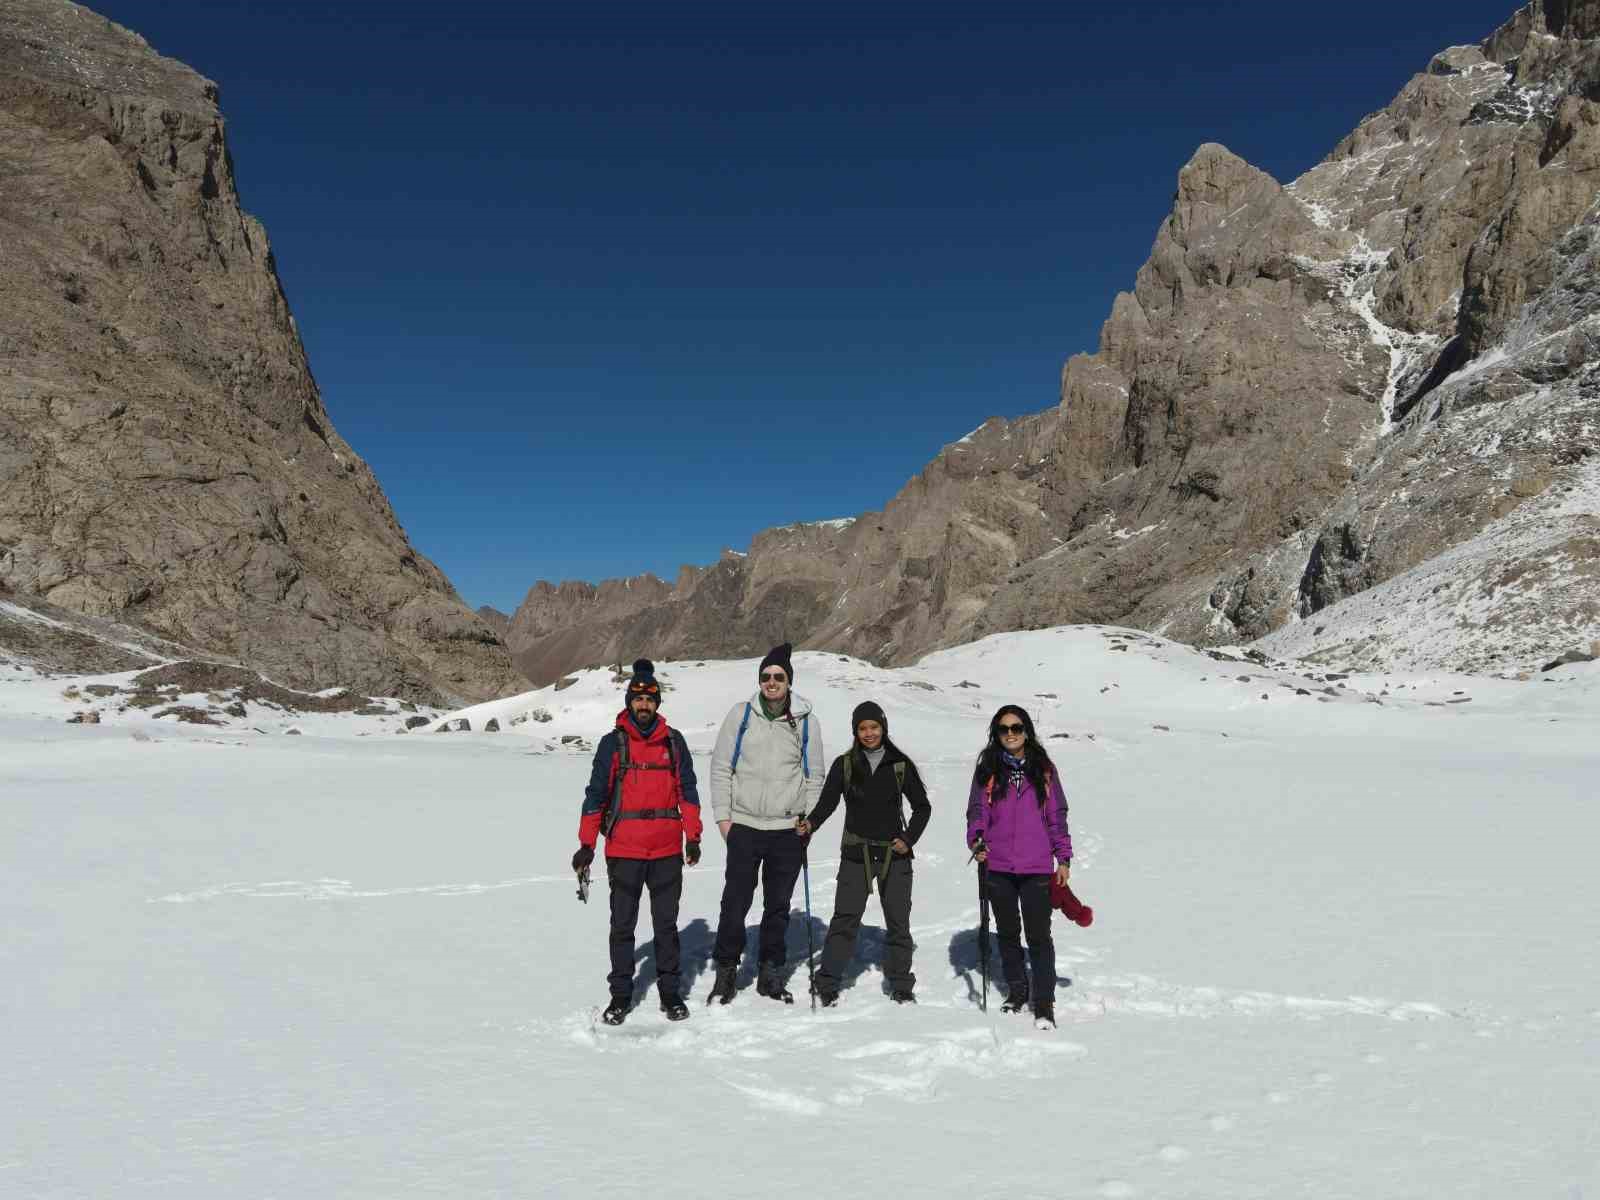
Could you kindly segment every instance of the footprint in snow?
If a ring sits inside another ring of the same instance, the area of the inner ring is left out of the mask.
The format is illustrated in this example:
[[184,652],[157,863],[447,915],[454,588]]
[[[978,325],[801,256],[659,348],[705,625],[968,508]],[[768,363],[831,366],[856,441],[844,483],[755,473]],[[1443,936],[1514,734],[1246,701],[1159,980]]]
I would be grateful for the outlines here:
[[869,1058],[901,1053],[914,1053],[922,1048],[916,1042],[880,1041],[841,1051],[835,1054],[836,1058],[847,1060]]
[[824,1104],[797,1093],[733,1083],[732,1088],[746,1096],[759,1107],[796,1115],[817,1116],[824,1112]]

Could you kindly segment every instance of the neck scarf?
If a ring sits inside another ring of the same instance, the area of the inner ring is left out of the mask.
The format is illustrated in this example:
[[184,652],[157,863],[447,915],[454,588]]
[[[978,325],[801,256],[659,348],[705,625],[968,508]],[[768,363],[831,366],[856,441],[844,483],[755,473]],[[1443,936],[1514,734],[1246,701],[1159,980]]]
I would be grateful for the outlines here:
[[1001,760],[1008,773],[1008,780],[1010,788],[1020,793],[1025,776],[1025,759],[1014,755],[1002,749],[1001,754]]

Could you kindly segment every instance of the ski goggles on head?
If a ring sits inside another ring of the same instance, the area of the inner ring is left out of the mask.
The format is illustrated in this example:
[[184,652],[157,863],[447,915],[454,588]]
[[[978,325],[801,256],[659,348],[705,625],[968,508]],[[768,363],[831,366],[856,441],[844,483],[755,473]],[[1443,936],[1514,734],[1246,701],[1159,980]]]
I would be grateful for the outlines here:
[[657,682],[630,681],[627,688],[627,695],[630,700],[640,697],[651,699],[659,703],[661,695],[661,689]]

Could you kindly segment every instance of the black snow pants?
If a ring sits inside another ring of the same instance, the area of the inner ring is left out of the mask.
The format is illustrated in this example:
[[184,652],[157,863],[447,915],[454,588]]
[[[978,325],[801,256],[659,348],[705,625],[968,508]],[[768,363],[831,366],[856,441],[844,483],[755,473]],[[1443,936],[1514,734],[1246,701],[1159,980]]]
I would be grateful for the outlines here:
[[763,891],[763,913],[760,925],[758,964],[782,967],[787,960],[786,937],[793,893],[802,868],[804,841],[793,829],[761,830],[734,823],[727,837],[725,880],[713,958],[719,967],[737,966],[745,945],[745,919],[753,901],[759,875]]
[[[815,981],[819,991],[837,992],[853,952],[869,895],[864,863],[843,859],[840,863],[832,915]],[[878,880],[877,885],[886,928],[885,977],[892,991],[913,991],[916,980],[911,968],[915,944],[910,931],[913,870],[910,858],[894,855],[886,876]],[[881,858],[873,862],[875,880],[881,867]]]
[[612,997],[631,997],[634,977],[635,928],[643,892],[648,888],[654,937],[658,990],[662,1000],[679,998],[681,994],[679,929],[677,925],[683,878],[683,860],[677,855],[656,860],[607,857],[607,872],[610,891],[610,949],[611,971],[607,977]]
[[1032,970],[1031,1000],[1054,1003],[1056,984],[1055,953],[1051,931],[1050,874],[1018,874],[988,870],[987,875],[991,906],[995,920],[1003,969],[1009,986],[1024,983],[1024,962],[1020,935],[1025,929]]

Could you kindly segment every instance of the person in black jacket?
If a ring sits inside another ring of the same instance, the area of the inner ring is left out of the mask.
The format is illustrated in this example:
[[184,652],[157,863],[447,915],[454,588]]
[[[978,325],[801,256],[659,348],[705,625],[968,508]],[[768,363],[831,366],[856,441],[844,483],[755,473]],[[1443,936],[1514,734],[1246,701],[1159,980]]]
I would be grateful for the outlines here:
[[[845,820],[834,910],[814,984],[818,998],[825,1007],[837,1003],[843,971],[851,956],[868,897],[876,884],[887,928],[885,973],[893,1000],[899,1004],[915,1002],[912,960],[915,944],[911,935],[912,849],[928,823],[932,811],[924,785],[914,764],[889,740],[886,716],[880,706],[870,701],[859,704],[852,714],[853,742],[849,750],[833,762],[814,810],[795,824],[798,832],[807,837],[827,820],[842,798],[845,802]],[[902,797],[911,805],[911,823],[904,822]]]

